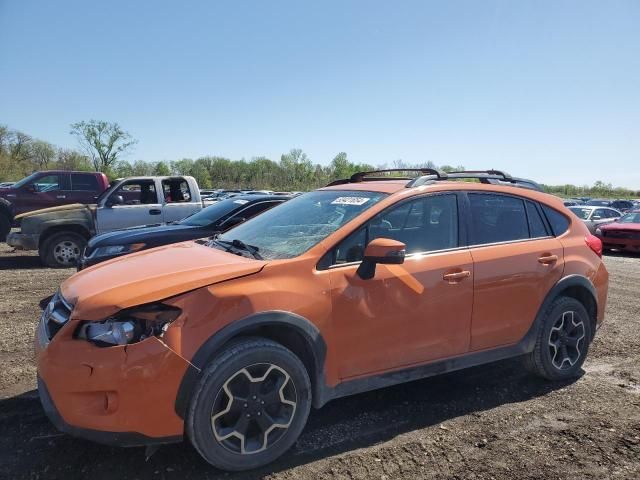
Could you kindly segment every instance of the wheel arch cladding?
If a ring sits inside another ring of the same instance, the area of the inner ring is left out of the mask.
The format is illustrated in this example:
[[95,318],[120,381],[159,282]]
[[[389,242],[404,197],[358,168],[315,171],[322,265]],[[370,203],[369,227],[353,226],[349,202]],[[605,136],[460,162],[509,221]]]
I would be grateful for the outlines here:
[[581,275],[576,275],[567,276],[558,281],[548,294],[540,309],[541,315],[545,312],[551,303],[559,297],[564,296],[576,299],[583,304],[588,313],[591,324],[591,336],[590,340],[592,340],[595,334],[597,316],[598,312],[597,295],[595,287],[589,279]]
[[90,233],[83,225],[57,225],[53,224],[53,225],[47,227],[42,233],[40,237],[39,244],[43,245],[45,241],[52,237],[54,235],[62,233],[69,233],[78,234],[87,240],[92,237]]
[[270,339],[282,345],[292,351],[301,360],[308,372],[312,385],[313,405],[319,407],[324,403],[325,393],[324,365],[326,354],[326,344],[319,330],[310,321],[294,313],[282,311],[270,311],[256,314],[230,324],[214,334],[202,344],[191,360],[191,366],[184,375],[176,396],[175,411],[181,418],[185,418],[194,388],[199,380],[202,369],[224,348],[233,342],[246,337],[258,337]]

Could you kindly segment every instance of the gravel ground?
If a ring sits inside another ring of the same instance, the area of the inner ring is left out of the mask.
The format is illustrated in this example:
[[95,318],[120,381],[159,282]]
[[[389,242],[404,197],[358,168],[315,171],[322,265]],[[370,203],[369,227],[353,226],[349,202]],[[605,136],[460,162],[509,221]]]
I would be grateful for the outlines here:
[[290,479],[333,478],[337,479],[376,478],[555,479],[640,478],[640,267],[640,257],[606,256],[611,280],[606,322],[598,333],[581,377],[571,382],[551,383],[523,374],[519,360],[506,361],[330,402],[325,408],[312,412],[307,428],[294,448],[281,460],[260,471],[234,475],[222,473],[208,466],[187,443],[163,447],[147,461],[142,448],[125,449],[104,447],[58,433],[48,422],[37,399],[31,341],[38,314],[37,301],[53,292],[72,271],[43,269],[36,256],[26,253],[11,253],[7,245],[0,244],[0,441],[0,478],[185,479],[246,478]]

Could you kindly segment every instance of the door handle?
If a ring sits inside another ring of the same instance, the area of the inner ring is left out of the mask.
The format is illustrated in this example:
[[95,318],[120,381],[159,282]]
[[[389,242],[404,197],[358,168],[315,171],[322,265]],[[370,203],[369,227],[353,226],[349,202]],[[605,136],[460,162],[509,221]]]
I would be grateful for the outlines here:
[[538,258],[538,262],[544,265],[549,265],[556,262],[558,260],[558,256],[556,255],[543,255]]
[[163,212],[159,209],[150,209],[149,212],[149,214],[154,215],[159,215]]
[[447,281],[450,283],[454,283],[462,280],[465,278],[470,277],[471,273],[470,271],[461,271],[457,272],[447,273],[443,275],[443,280]]
[[59,199],[66,199],[66,195],[57,195],[56,198]]

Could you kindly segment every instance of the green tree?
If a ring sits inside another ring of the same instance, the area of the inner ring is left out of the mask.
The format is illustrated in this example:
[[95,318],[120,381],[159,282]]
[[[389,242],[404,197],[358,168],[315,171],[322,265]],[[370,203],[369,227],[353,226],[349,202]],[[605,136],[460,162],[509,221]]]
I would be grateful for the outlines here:
[[116,123],[101,121],[91,120],[87,122],[84,121],[72,124],[70,133],[76,137],[80,145],[87,153],[91,159],[94,167],[96,171],[108,172],[112,166],[121,156],[130,151],[137,142],[129,133],[125,131]]

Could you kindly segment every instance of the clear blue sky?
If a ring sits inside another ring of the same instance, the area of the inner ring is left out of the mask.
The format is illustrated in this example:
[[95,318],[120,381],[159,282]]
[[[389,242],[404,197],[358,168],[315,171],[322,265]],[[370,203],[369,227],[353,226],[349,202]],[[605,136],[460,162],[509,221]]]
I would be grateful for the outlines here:
[[276,160],[290,148],[302,148],[314,162],[327,163],[340,151],[347,151],[350,160],[378,164],[401,158],[407,162],[430,161],[476,168],[500,168],[547,183],[590,183],[599,179],[640,190],[640,1],[302,1],[54,1],[0,0],[0,122],[61,146],[75,146],[68,124],[90,118],[117,121],[140,142],[129,158],[156,161],[216,154],[241,159],[263,154]]

